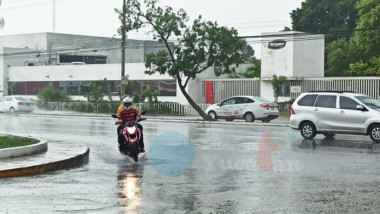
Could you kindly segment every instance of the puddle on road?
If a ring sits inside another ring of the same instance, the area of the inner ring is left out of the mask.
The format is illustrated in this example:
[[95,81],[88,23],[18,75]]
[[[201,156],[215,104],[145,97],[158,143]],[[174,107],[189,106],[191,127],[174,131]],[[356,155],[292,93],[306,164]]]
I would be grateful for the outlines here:
[[310,149],[318,151],[319,150],[323,151],[327,150],[342,151],[362,152],[378,154],[380,154],[380,144],[374,143],[369,141],[351,140],[342,140],[329,137],[325,137],[327,138],[320,139],[316,139],[310,140],[304,139],[301,141],[297,141],[293,144],[293,148],[297,150],[310,150]]

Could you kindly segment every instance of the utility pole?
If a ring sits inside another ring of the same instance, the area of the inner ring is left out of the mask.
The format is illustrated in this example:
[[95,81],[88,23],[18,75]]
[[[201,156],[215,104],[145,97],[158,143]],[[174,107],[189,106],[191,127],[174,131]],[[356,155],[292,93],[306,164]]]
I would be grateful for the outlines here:
[[125,0],[123,0],[122,17],[122,24],[121,28],[122,36],[122,55],[121,72],[121,88],[120,97],[122,97],[125,92],[124,89],[124,85],[126,80],[125,75],[125,56],[126,30],[126,26],[125,28],[126,22],[126,8]]

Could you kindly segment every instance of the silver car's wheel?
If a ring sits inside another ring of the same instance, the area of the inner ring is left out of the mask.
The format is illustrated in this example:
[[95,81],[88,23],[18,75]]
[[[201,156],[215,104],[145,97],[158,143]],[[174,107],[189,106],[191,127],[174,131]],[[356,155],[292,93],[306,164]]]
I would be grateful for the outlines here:
[[214,120],[218,119],[217,118],[217,116],[215,112],[213,111],[211,111],[207,114]]
[[10,110],[11,113],[15,113],[15,111],[14,107],[11,107]]
[[314,125],[315,124],[309,123],[311,122],[307,122],[303,124],[302,125],[300,129],[301,133],[301,135],[306,139],[313,139],[316,135],[316,129]]
[[373,125],[370,130],[370,138],[376,143],[380,143],[380,125],[376,124],[377,125]]
[[244,117],[244,118],[246,122],[254,122],[255,118],[253,114],[251,113],[246,113]]

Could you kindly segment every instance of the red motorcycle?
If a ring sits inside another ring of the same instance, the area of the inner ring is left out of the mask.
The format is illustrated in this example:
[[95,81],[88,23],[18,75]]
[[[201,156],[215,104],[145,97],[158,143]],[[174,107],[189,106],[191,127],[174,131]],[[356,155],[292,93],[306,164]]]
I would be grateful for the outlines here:
[[[134,122],[130,123],[125,123],[124,126],[122,133],[124,141],[123,140],[124,146],[124,148],[122,152],[124,155],[128,155],[130,157],[136,162],[138,162],[138,156],[140,152],[140,147],[139,145],[142,133],[137,124],[143,120],[146,120],[146,118],[142,119],[139,119]],[[144,115],[147,111],[143,111],[140,115]],[[117,115],[112,115],[113,118],[117,118]],[[115,124],[120,124],[120,122],[116,122]]]

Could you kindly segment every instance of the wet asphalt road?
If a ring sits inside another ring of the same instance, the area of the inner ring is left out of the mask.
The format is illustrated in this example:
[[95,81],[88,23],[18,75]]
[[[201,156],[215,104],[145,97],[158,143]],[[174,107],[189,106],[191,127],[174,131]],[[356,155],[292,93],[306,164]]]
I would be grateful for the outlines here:
[[[299,133],[291,130],[287,127],[247,127],[241,126],[151,122],[143,121],[147,154],[142,155],[139,163],[133,163],[130,159],[119,154],[116,141],[116,130],[113,119],[97,119],[66,117],[32,117],[28,115],[0,115],[0,131],[27,134],[52,141],[87,143],[90,149],[90,163],[80,168],[53,172],[37,176],[0,179],[0,213],[380,213],[380,146],[372,144],[368,136],[346,136],[338,135],[333,139],[328,139],[318,136],[315,141],[302,140]],[[163,134],[174,132],[179,136],[189,137],[189,141],[180,137],[177,139],[185,144],[167,145],[157,138]],[[157,145],[161,148],[167,148],[170,152],[157,157]]]

